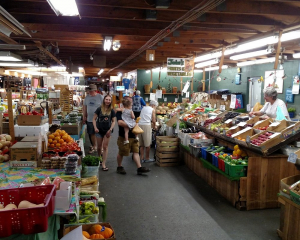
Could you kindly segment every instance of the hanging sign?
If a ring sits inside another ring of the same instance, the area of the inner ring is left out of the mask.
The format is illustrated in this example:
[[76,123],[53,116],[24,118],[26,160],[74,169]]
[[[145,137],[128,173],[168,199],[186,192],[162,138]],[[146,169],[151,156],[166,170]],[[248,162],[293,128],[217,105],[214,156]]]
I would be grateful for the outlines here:
[[[286,102],[291,103],[295,102],[294,101],[294,96],[292,92],[292,89],[286,89],[286,94],[285,98]],[[299,87],[298,90],[299,92]]]
[[162,90],[156,90],[156,96],[157,100],[158,98],[162,98]]
[[150,93],[150,100],[156,100],[156,93]]
[[171,76],[188,77],[193,77],[194,64],[194,60],[193,59],[181,58],[168,58],[167,61],[167,76]]

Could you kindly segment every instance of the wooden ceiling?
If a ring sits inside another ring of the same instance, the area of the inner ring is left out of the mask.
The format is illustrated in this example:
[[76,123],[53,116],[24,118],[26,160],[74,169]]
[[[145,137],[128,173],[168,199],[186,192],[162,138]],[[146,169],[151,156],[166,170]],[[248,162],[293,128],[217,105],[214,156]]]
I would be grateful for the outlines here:
[[[170,31],[168,35],[162,39],[151,48],[155,50],[155,62],[146,62],[145,51],[143,51],[130,61],[123,64],[125,60],[142,47],[155,35],[165,28],[168,34],[168,26],[202,2],[198,0],[171,0],[170,7],[165,9],[155,7],[155,0],[76,0],[81,17],[57,17],[46,0],[1,0],[1,6],[26,27],[32,36],[11,34],[9,38],[0,33],[0,43],[26,44],[26,51],[13,51],[23,57],[49,65],[56,64],[58,60],[65,64],[70,61],[74,64],[84,67],[87,76],[97,76],[100,67],[93,67],[93,63],[90,59],[90,54],[106,56],[106,67],[102,76],[109,75],[115,75],[119,72],[125,73],[137,69],[148,69],[166,64],[167,57],[179,57],[198,56],[202,53],[230,45],[234,43],[257,37],[266,33],[274,32],[291,27],[300,27],[300,0],[227,0],[197,18],[183,25],[174,32]],[[102,43],[105,36],[112,36],[114,40],[120,40],[121,46],[119,51],[104,51]],[[299,40],[285,43],[285,55],[300,51]],[[156,11],[156,20],[146,20],[146,10]],[[45,49],[52,45],[52,50],[58,47],[59,53],[48,54]],[[223,64],[236,64],[226,57]],[[202,1],[203,4],[208,1]]]

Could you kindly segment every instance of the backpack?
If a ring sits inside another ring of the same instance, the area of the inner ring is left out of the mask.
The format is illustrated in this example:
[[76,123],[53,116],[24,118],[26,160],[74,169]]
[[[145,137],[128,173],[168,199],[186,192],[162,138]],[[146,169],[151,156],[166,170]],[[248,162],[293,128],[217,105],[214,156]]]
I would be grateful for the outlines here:
[[132,110],[135,112],[140,112],[142,107],[141,102],[141,97],[139,96],[135,96],[132,98],[133,100]]

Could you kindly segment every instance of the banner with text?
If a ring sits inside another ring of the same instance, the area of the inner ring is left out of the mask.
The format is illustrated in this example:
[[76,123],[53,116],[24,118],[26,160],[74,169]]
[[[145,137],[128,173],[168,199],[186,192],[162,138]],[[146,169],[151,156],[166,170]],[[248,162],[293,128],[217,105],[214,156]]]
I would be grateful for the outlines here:
[[194,61],[193,59],[181,58],[168,58],[167,61],[167,76],[172,76],[177,77],[175,76],[182,77],[193,77],[193,73]]

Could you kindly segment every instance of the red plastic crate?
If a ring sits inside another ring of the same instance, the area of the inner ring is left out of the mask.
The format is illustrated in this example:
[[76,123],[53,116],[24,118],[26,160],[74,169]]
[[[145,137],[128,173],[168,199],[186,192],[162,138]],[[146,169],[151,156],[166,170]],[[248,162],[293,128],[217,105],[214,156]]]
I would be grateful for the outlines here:
[[6,211],[0,211],[0,237],[7,237],[13,234],[31,234],[36,233],[43,232],[47,231],[48,225],[48,217],[52,216],[54,211],[54,198],[56,194],[55,185],[44,185],[42,186],[27,187],[21,188],[0,190],[0,203],[6,206],[7,204],[14,203],[17,207],[22,200],[26,200],[30,202],[35,204],[39,204],[44,203],[44,207],[40,207],[24,209],[17,209]]

